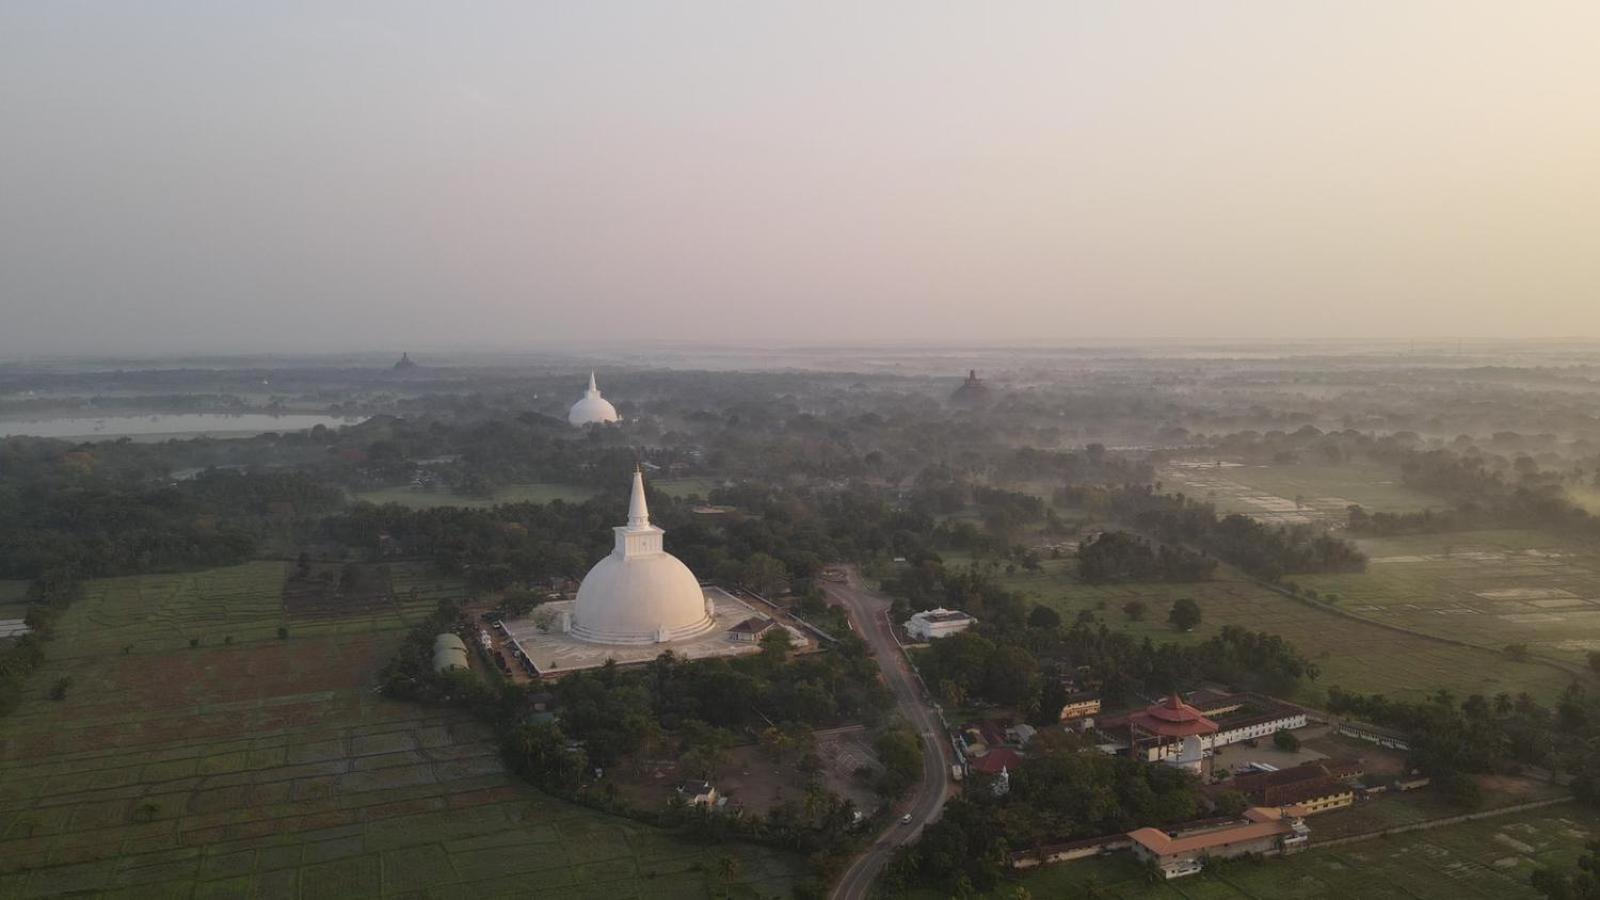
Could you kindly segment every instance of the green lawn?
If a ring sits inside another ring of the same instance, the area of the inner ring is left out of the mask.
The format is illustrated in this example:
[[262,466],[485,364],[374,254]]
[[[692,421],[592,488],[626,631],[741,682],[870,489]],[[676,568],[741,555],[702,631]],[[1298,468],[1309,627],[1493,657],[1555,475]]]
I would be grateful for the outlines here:
[[1589,651],[1600,650],[1600,551],[1543,531],[1500,530],[1412,536],[1357,541],[1370,558],[1366,573],[1295,577],[1297,582],[1320,592],[1337,594],[1343,608],[1377,620],[1494,647],[1526,642],[1535,652],[1581,664]]
[[[507,775],[491,734],[461,713],[387,701],[372,691],[376,676],[411,622],[457,586],[406,566],[391,566],[392,603],[360,615],[304,621],[276,607],[286,564],[257,563],[184,575],[145,576],[90,582],[84,600],[65,613],[21,708],[0,721],[0,898],[57,895],[328,897],[536,895],[542,897],[705,897],[720,888],[716,860],[728,853],[741,863],[733,896],[786,895],[803,872],[797,857],[760,847],[691,845],[656,829],[555,800]],[[70,677],[65,700],[48,700],[49,686]],[[277,639],[276,627],[288,622],[289,639]],[[189,649],[188,635],[202,635],[202,646]]]
[[[1475,900],[1479,898],[1538,898],[1527,879],[1538,866],[1570,866],[1581,852],[1585,841],[1600,831],[1600,814],[1574,805],[1564,805],[1325,849],[1313,848],[1293,856],[1255,861],[1226,862],[1203,874],[1150,885],[1129,852],[1043,867],[1004,885],[988,896],[1010,899],[1021,886],[1035,898],[1092,896],[1149,900],[1292,898],[1416,898],[1423,900]],[[931,900],[946,894],[936,891],[918,891],[911,896]],[[1315,843],[1318,818],[1309,819]]]
[[[1312,607],[1255,584],[1224,568],[1214,580],[1189,584],[1139,583],[1088,585],[1071,576],[1072,559],[1046,560],[1040,573],[1020,571],[1003,579],[1006,585],[1056,609],[1068,623],[1088,609],[1109,626],[1157,641],[1199,642],[1229,624],[1277,634],[1294,643],[1320,666],[1322,674],[1303,699],[1314,703],[1320,690],[1334,684],[1349,690],[1417,698],[1444,686],[1460,695],[1526,691],[1540,698],[1553,698],[1571,678],[1543,665],[1513,662],[1497,652],[1460,647],[1395,632]],[[1203,623],[1191,633],[1179,633],[1164,621],[1172,603],[1180,597],[1192,597],[1202,608]],[[1128,621],[1121,607],[1136,598],[1148,607],[1144,621]]]
[[70,640],[54,641],[50,655],[64,659],[84,659],[111,653],[150,653],[186,648],[193,637],[208,645],[276,640],[279,626],[287,626],[296,637],[398,630],[434,611],[440,598],[460,593],[459,581],[435,576],[424,563],[395,563],[388,566],[394,602],[357,612],[312,619],[294,618],[286,613],[282,600],[284,580],[292,565],[281,561],[259,561],[242,565],[188,573],[133,576],[90,581],[70,614],[74,627]]

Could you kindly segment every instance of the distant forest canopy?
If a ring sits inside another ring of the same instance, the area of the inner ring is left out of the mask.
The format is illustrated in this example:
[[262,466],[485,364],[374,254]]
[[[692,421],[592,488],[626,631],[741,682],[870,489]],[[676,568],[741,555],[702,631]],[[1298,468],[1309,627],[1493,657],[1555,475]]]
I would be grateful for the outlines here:
[[343,492],[304,473],[289,471],[241,472],[211,469],[180,483],[150,478],[142,461],[123,457],[127,445],[73,447],[62,442],[12,439],[0,443],[0,577],[33,579],[57,572],[86,577],[232,564],[251,557],[262,534],[275,529],[306,529],[311,520],[340,506]]
[[[419,355],[423,368],[404,374],[362,366],[73,372],[0,369],[1,409],[122,410],[141,402],[177,411],[212,409],[349,410],[374,414],[363,424],[230,440],[74,443],[20,438],[0,440],[0,577],[28,578],[62,565],[89,575],[213,565],[309,545],[334,553],[401,553],[429,558],[486,586],[574,574],[604,545],[628,470],[642,460],[658,478],[698,479],[711,500],[738,510],[712,525],[670,500],[657,501],[676,551],[708,575],[770,585],[810,576],[823,561],[950,552],[1037,568],[1041,550],[1024,546],[1038,535],[1068,537],[1107,521],[1133,533],[1089,542],[1079,570],[1089,581],[1201,578],[1215,559],[1262,577],[1360,567],[1360,554],[1346,543],[1310,528],[1273,528],[1164,492],[1156,473],[1167,457],[1209,454],[1266,463],[1337,464],[1362,460],[1393,467],[1404,484],[1441,498],[1439,509],[1402,513],[1351,511],[1351,534],[1384,534],[1504,524],[1588,529],[1594,521],[1564,495],[1600,477],[1600,451],[1571,392],[1600,378],[1593,367],[1436,369],[1402,364],[1340,368],[1316,361],[1234,362],[1150,360],[1073,371],[1071,379],[1043,370],[993,379],[994,401],[977,409],[944,403],[959,377],[791,372],[602,371],[601,383],[629,421],[577,432],[561,416],[587,374],[532,367],[436,366]],[[366,510],[346,499],[356,492],[401,486],[437,495],[492,500],[504,487],[529,483],[570,485],[595,491],[596,503],[486,512]],[[1573,413],[1561,428],[1515,430],[1550,408]],[[1089,434],[1117,435],[1128,447],[1074,446]],[[1478,425],[1472,436],[1436,437],[1457,421]],[[526,533],[494,533],[497,521],[511,521]]]
[[[1543,469],[1529,456],[1517,456],[1509,468],[1497,467],[1481,454],[1437,449],[1407,452],[1398,459],[1405,484],[1448,499],[1453,505],[1440,510],[1429,509],[1399,513],[1381,512],[1369,513],[1358,505],[1349,508],[1347,526],[1352,533],[1377,536],[1507,527],[1550,528],[1570,533],[1600,535],[1600,519],[1569,499],[1568,488],[1575,483],[1582,485],[1586,471],[1581,468],[1558,472]],[[1592,478],[1600,478],[1598,469]]]
[[[823,433],[921,424],[938,443],[948,436],[958,445],[988,433],[1015,446],[1062,447],[1100,440],[1112,445],[1214,447],[1229,454],[1245,448],[1231,434],[1291,433],[1307,425],[1332,433],[1403,434],[1474,441],[1484,451],[1594,457],[1600,421],[1588,394],[1600,383],[1600,369],[1581,354],[1516,352],[1523,365],[1478,364],[1497,355],[1298,355],[1289,347],[1273,358],[1151,353],[1112,348],[1058,353],[982,351],[941,364],[940,352],[898,359],[889,371],[877,353],[828,352],[828,367],[860,367],[857,372],[797,368],[783,371],[710,371],[688,368],[702,361],[664,353],[643,364],[599,366],[601,390],[639,427],[708,437],[718,430],[772,431],[775,427]],[[534,360],[412,353],[417,368],[395,372],[398,350],[382,357],[281,360],[202,359],[169,365],[0,365],[0,416],[199,411],[270,411],[394,416],[450,422],[528,414],[560,421],[581,390],[590,366],[567,359]],[[944,401],[974,363],[993,390],[994,401],[979,409],[951,410]]]
[[[640,454],[618,436],[580,433],[538,421],[459,426],[385,420],[354,427],[225,442],[206,439],[142,445],[125,441],[87,444],[20,438],[0,442],[0,531],[11,551],[0,556],[0,577],[29,578],[61,565],[90,576],[211,565],[247,559],[266,533],[325,540],[372,554],[385,534],[407,555],[433,558],[450,571],[474,571],[483,587],[575,574],[602,548],[621,502],[620,484]],[[757,552],[780,561],[786,571],[774,581],[810,577],[822,562],[946,549],[1036,566],[1037,555],[1014,545],[1027,529],[1067,535],[1077,528],[1035,495],[982,484],[974,461],[963,467],[934,462],[904,481],[877,478],[803,479],[805,486],[782,486],[795,478],[723,480],[708,499],[737,507],[740,514],[712,529],[671,499],[656,500],[677,551],[701,571],[728,578],[742,556]],[[1147,547],[1115,536],[1087,543],[1085,579],[1172,580],[1204,577],[1209,564],[1196,550],[1269,580],[1289,574],[1361,568],[1361,555],[1347,543],[1309,526],[1277,528],[1238,515],[1218,517],[1206,504],[1157,491],[1149,458],[1109,452],[1095,444],[1075,452],[996,447],[981,468],[1056,484],[1055,501],[1127,525],[1158,542]],[[1594,518],[1564,498],[1561,477],[1519,456],[1505,476],[1483,454],[1411,449],[1409,437],[1329,436],[1306,428],[1294,440],[1316,447],[1333,440],[1398,465],[1406,484],[1456,502],[1452,508],[1396,514],[1350,510],[1351,533],[1384,534],[1496,525],[1594,528]],[[452,448],[458,442],[478,442],[473,451],[443,463],[492,470],[495,460],[540,459],[539,466],[498,470],[510,478],[566,476],[597,489],[596,502],[500,511],[378,509],[347,505],[344,488],[384,480],[379,473],[416,473],[418,455]],[[698,473],[711,471],[696,446],[645,450],[654,467]],[[182,481],[169,477],[176,463],[216,458],[218,444],[259,462],[239,469],[194,470]],[[494,531],[509,514],[526,532],[510,535]],[[973,507],[978,518],[944,518]],[[336,513],[317,534],[314,521]]]

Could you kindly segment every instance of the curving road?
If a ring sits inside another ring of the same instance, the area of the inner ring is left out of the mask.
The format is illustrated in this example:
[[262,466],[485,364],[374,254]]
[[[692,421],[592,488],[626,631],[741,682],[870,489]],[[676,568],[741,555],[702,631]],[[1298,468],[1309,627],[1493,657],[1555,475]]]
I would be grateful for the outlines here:
[[[925,825],[937,819],[950,793],[950,755],[948,743],[933,711],[924,699],[922,688],[891,633],[887,617],[890,600],[864,588],[857,573],[851,569],[846,583],[822,583],[827,596],[844,606],[875,658],[904,718],[919,732],[923,745],[924,772],[909,799],[895,806],[895,821],[844,871],[831,896],[835,900],[857,900],[867,897],[871,885],[898,847],[914,841]],[[910,823],[900,823],[899,816],[910,813]]]

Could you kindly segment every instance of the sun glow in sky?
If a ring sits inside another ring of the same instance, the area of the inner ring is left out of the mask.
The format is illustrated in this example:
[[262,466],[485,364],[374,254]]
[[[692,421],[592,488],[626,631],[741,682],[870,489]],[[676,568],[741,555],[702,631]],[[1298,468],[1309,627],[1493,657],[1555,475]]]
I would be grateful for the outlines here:
[[1069,344],[1086,339],[1600,337],[1600,5],[1592,2],[1147,2],[917,3],[9,3],[0,11],[0,356],[47,352],[296,350],[648,340],[756,342],[1021,341]]

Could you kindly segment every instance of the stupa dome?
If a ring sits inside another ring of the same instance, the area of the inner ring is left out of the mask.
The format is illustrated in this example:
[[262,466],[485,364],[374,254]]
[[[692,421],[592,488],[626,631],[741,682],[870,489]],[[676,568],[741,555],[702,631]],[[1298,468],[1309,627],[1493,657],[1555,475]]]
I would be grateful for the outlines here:
[[627,525],[614,528],[615,546],[611,554],[597,562],[581,582],[573,608],[570,633],[581,640],[611,644],[632,644],[676,641],[700,635],[716,627],[710,604],[693,573],[679,559],[663,551],[663,531],[649,522],[641,472],[635,471]]
[[620,417],[612,404],[604,399],[597,387],[594,375],[592,371],[587,388],[582,398],[571,406],[568,417],[569,423],[575,426],[581,426],[593,423],[618,422]]
[[969,370],[969,374],[966,380],[954,390],[950,398],[952,403],[975,405],[985,403],[991,399],[992,393],[990,387],[976,375],[976,370]]

